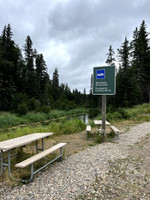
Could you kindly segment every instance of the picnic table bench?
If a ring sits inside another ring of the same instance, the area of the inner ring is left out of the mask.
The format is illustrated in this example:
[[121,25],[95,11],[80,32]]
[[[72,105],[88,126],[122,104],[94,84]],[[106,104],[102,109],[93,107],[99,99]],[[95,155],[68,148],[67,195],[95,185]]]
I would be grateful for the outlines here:
[[[29,180],[20,180],[23,182],[28,182],[32,180],[33,179],[33,175],[45,167],[59,158],[62,158],[63,154],[63,146],[67,145],[65,144],[67,143],[60,143],[44,151],[44,138],[46,138],[54,134],[52,133],[34,133],[32,134],[23,136],[8,140],[0,142],[1,160],[1,175],[3,174],[4,168],[4,167],[8,167],[8,171],[9,175],[11,178],[16,180],[16,179],[12,177],[11,172],[11,150],[21,147],[21,148],[28,144],[29,144],[35,141],[36,143],[36,153],[38,153],[39,149],[41,151],[43,151],[31,157],[26,160],[16,164],[16,167],[24,167],[28,165],[31,165],[31,176]],[[43,166],[39,169],[34,172],[33,167],[33,163],[34,163],[44,157],[56,150],[59,149],[60,149],[60,155],[58,156],[54,159]],[[6,163],[4,163],[4,155],[3,157],[4,152],[6,152],[8,153],[7,158],[8,162]],[[42,149],[38,148],[38,140],[39,140],[42,139]]]
[[[53,162],[60,158],[62,159],[63,155],[63,147],[67,144],[65,143],[59,143],[52,147],[33,156],[15,165],[15,167],[22,168],[26,167],[30,165],[31,167],[31,175],[29,180],[27,181],[30,182],[33,178],[34,174],[35,174]],[[40,168],[38,170],[34,171],[33,164],[37,161],[43,158],[48,155],[57,150],[58,149],[60,149],[60,155],[55,158],[44,165]],[[24,180],[21,181],[24,182]]]

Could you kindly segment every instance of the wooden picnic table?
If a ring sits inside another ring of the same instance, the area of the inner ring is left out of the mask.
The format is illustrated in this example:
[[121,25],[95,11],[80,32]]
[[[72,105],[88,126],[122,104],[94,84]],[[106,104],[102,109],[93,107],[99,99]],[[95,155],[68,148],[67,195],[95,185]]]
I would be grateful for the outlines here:
[[[97,125],[102,125],[102,120],[94,120],[94,124]],[[107,121],[106,120],[106,125],[110,125],[111,124]]]
[[[1,174],[3,173],[5,165],[6,166],[8,167],[8,171],[11,178],[12,177],[11,174],[11,156],[10,151],[13,149],[20,147],[22,147],[35,141],[36,141],[36,152],[38,152],[38,150],[42,150],[43,152],[44,148],[44,138],[48,137],[54,134],[55,133],[49,132],[51,133],[35,133],[19,137],[3,141],[0,142],[1,159]],[[3,154],[6,150],[8,153],[8,163],[4,163],[4,158]],[[38,149],[38,142],[41,138],[42,140],[42,149]]]

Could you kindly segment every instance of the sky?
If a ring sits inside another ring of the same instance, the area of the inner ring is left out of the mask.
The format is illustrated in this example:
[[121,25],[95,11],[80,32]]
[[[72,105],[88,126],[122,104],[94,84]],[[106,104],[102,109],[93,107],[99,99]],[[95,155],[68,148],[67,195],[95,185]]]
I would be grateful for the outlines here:
[[[137,26],[139,28],[143,20],[145,20],[147,27],[147,31],[150,32],[150,0],[14,0],[0,0],[0,35],[4,27],[4,26],[10,24],[13,32],[13,40],[22,50],[25,43],[26,37],[29,35],[33,43],[33,48],[37,49],[38,53],[42,53],[46,62],[50,78],[51,80],[55,68],[58,69],[60,83],[68,84],[69,88],[73,89],[77,89],[83,93],[84,87],[89,94],[90,87],[91,75],[93,72],[93,67],[106,65],[107,54],[110,46],[111,45],[115,52],[116,57],[117,55],[117,49],[120,48],[126,36],[128,40],[132,40],[133,32]],[[118,64],[116,59],[116,61],[116,67]]]

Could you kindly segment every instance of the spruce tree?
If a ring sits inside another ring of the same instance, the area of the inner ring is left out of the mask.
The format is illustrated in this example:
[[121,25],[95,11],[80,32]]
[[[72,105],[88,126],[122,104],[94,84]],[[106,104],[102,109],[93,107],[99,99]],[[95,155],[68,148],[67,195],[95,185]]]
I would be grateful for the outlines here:
[[115,53],[113,49],[112,50],[112,46],[110,45],[108,54],[106,55],[108,56],[106,62],[108,65],[114,65],[115,63],[115,56],[114,58]]
[[25,57],[26,71],[25,75],[26,77],[26,92],[30,98],[36,98],[37,96],[38,90],[37,92],[37,87],[36,76],[34,68],[34,51],[32,46],[33,44],[31,39],[30,36],[27,36],[25,45],[24,46]]
[[56,67],[53,74],[52,83],[52,93],[54,100],[57,100],[59,97],[59,77],[58,70]]

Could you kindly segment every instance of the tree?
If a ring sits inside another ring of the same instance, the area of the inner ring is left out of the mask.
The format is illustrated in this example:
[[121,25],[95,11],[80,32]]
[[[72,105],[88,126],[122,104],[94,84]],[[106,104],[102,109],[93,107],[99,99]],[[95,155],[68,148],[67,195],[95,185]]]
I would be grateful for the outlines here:
[[119,71],[117,75],[117,90],[115,98],[116,103],[116,107],[121,106],[128,107],[137,104],[139,101],[140,92],[137,85],[136,78],[133,74],[133,72],[130,63],[130,50],[131,48],[129,44],[129,42],[126,37],[125,40],[121,47],[118,51],[120,60],[120,66]]
[[30,37],[31,36],[27,36],[25,45],[24,46],[25,58],[26,70],[25,74],[26,78],[25,77],[26,81],[26,92],[30,98],[36,98],[37,96],[38,90],[37,92],[37,87],[36,76],[34,68],[34,52],[32,46],[32,41]]
[[9,24],[6,28],[6,25],[3,30],[2,34],[0,38],[0,109],[7,110],[9,110],[10,109],[11,101],[13,95],[16,91],[16,87],[14,81],[14,77],[15,63],[18,58],[17,56],[17,59],[14,55],[14,52],[17,50],[12,39],[12,37],[13,33],[12,33],[10,25]]
[[145,21],[143,21],[138,31],[138,28],[136,28],[133,34],[132,49],[132,65],[137,82],[141,91],[142,97],[142,102],[150,102],[150,72],[149,74],[150,68],[150,54],[149,41],[148,34],[146,30],[146,26]]
[[122,70],[125,71],[129,68],[130,60],[130,52],[131,46],[130,48],[129,42],[125,36],[125,38],[124,43],[122,45],[120,49],[118,49],[119,56]]
[[59,79],[58,70],[56,67],[53,74],[52,83],[52,93],[54,100],[57,100],[59,97]]
[[115,63],[114,64],[115,60],[115,56],[114,58],[115,53],[114,50],[113,51],[111,44],[109,48],[109,53],[106,55],[108,56],[106,62],[108,65],[114,65]]

